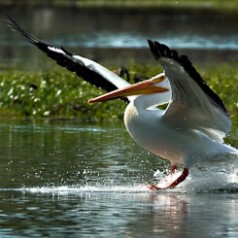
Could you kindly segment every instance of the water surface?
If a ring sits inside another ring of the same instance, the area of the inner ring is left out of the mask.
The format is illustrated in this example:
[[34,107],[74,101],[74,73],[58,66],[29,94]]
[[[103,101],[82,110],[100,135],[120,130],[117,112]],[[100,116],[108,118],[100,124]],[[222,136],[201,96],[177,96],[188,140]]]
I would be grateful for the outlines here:
[[84,124],[79,121],[31,121],[1,121],[0,130],[1,135],[0,140],[1,153],[0,158],[1,165],[0,196],[0,237],[53,237],[57,236],[84,237],[184,237],[236,237],[238,233],[238,222],[237,218],[238,206],[238,173],[236,160],[226,161],[220,165],[215,164],[193,169],[188,179],[175,190],[154,192],[147,189],[146,184],[153,182],[153,173],[158,169],[163,172],[168,166],[164,161],[155,157],[139,148],[130,138],[125,131],[123,125]]
[[168,8],[164,7],[144,8],[137,8],[99,7],[93,8],[70,6],[72,7],[55,7],[49,6],[44,6],[23,8],[15,6],[9,7],[1,7],[0,12],[0,20],[3,24],[0,27],[2,33],[0,37],[0,47],[2,58],[1,67],[20,67],[30,69],[39,69],[51,67],[50,61],[46,61],[44,55],[40,53],[19,36],[10,31],[6,26],[4,21],[7,17],[7,14],[11,14],[24,29],[43,40],[51,44],[65,47],[71,51],[98,61],[103,64],[117,66],[126,65],[133,61],[140,63],[156,63],[148,48],[147,39],[156,40],[166,44],[182,53],[188,54],[192,61],[198,64],[202,65],[214,62],[229,63],[236,63],[238,58],[238,34],[237,29],[238,19],[236,11],[223,11],[210,8]]

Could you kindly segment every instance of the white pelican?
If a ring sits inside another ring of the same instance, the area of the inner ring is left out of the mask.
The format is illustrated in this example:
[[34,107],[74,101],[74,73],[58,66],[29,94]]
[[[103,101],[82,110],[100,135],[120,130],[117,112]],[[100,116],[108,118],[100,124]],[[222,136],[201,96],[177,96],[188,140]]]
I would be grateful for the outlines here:
[[[140,145],[152,153],[160,157],[167,159],[171,162],[171,173],[177,170],[178,166],[183,166],[183,171],[179,176],[164,187],[161,187],[159,183],[154,185],[150,185],[150,188],[156,190],[161,188],[173,188],[183,181],[189,175],[189,169],[198,162],[202,160],[212,159],[222,155],[238,154],[236,149],[223,143],[223,139],[230,129],[231,125],[231,121],[228,113],[222,101],[209,87],[192,65],[186,56],[180,55],[166,46],[155,41],[148,40],[151,52],[164,68],[164,72],[155,76],[150,79],[132,85],[127,82],[111,71],[99,64],[89,59],[70,53],[64,49],[55,47],[47,44],[24,31],[10,16],[8,25],[12,28],[11,29],[21,34],[31,43],[35,45],[53,59],[60,65],[64,67],[80,76],[90,83],[107,91],[108,93],[93,99],[89,99],[89,103],[98,102],[120,97],[127,98],[129,103],[125,111],[124,118],[125,127],[133,139]],[[168,104],[165,110],[159,109],[158,106],[166,103]]]

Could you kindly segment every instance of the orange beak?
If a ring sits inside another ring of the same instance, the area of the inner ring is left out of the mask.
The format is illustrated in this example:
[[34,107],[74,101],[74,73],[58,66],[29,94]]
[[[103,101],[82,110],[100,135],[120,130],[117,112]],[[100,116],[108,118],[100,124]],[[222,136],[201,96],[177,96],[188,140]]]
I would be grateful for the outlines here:
[[168,91],[169,89],[162,87],[158,86],[158,83],[162,82],[165,78],[166,77],[156,77],[158,78],[153,78],[145,81],[134,84],[124,88],[115,90],[107,93],[105,94],[92,99],[88,100],[88,103],[91,103],[104,101],[121,97],[125,97],[135,95],[140,95],[149,94],[160,93]]

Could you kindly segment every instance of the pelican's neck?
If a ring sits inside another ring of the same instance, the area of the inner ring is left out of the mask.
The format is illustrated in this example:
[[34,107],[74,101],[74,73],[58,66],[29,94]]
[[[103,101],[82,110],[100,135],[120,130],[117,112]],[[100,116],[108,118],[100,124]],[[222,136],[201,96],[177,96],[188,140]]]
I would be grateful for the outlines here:
[[136,125],[138,121],[145,123],[151,123],[151,119],[153,121],[154,116],[155,117],[160,117],[164,114],[164,110],[161,110],[155,106],[162,105],[169,102],[170,100],[170,93],[168,90],[168,92],[146,95],[133,96],[129,97],[130,102],[125,111],[124,116],[124,122],[127,129],[133,138],[134,138],[134,134],[137,129],[135,129],[135,125]]
[[149,95],[142,95],[138,96],[134,99],[133,104],[136,109],[140,111],[141,110],[146,110],[152,106],[153,106],[153,105],[149,97],[147,96]]
[[165,111],[155,107],[158,105],[158,102],[154,104],[151,104],[151,98],[149,101],[149,98],[144,96],[139,96],[130,102],[125,111],[124,116],[124,123],[127,130],[133,139],[139,144],[146,148],[144,145],[146,144],[142,142],[145,140],[146,136],[147,135],[149,139],[151,137],[146,133],[150,133],[151,127],[153,131],[153,129],[154,125],[158,125],[157,124],[164,113],[164,112]]
[[153,94],[134,96],[134,97],[131,102],[137,110],[147,110],[153,108],[154,108],[157,106],[162,105],[169,102],[170,100],[170,94],[169,92],[166,92],[162,93]]

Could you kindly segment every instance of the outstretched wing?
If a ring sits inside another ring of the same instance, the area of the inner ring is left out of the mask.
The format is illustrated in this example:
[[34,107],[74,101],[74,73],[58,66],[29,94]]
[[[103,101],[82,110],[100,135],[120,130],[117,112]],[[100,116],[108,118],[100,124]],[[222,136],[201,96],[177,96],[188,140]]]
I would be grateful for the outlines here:
[[164,119],[166,123],[170,123],[179,128],[188,127],[193,130],[198,130],[206,134],[215,140],[219,141],[223,141],[225,134],[229,132],[231,125],[231,121],[228,113],[222,101],[214,91],[213,92],[192,65],[188,58],[184,55],[179,56],[177,52],[168,48],[166,45],[156,42],[148,41],[153,56],[160,62],[164,69],[166,75],[170,82],[172,90],[172,100],[164,115]]
[[70,71],[74,72],[81,77],[86,81],[98,87],[104,89],[102,90],[110,91],[130,85],[131,84],[124,80],[116,74],[111,71],[103,66],[87,58],[77,55],[71,53],[65,50],[63,47],[59,48],[48,44],[38,39],[25,31],[18,25],[14,19],[9,16],[8,25],[11,29],[26,38],[26,40],[35,45],[41,50],[46,53],[49,57],[56,61],[59,65],[66,68]]

